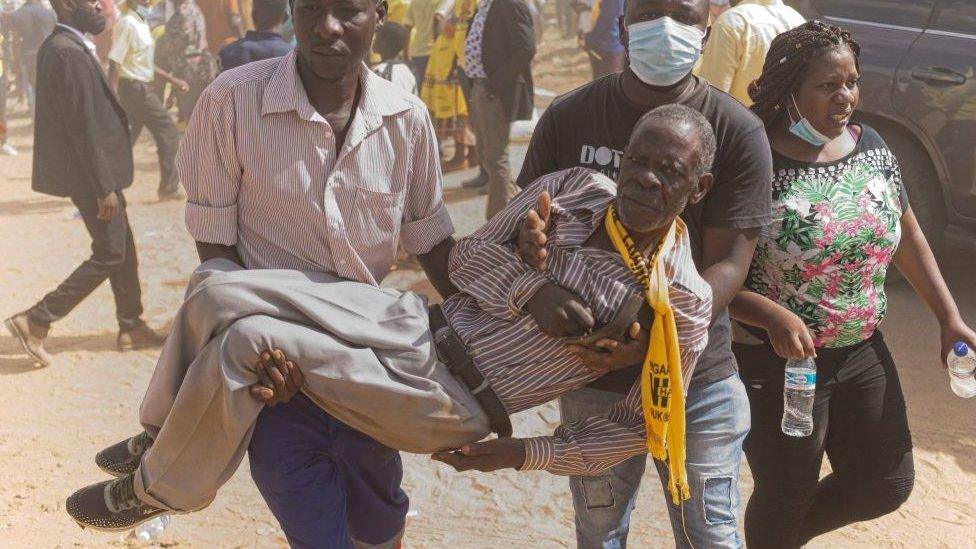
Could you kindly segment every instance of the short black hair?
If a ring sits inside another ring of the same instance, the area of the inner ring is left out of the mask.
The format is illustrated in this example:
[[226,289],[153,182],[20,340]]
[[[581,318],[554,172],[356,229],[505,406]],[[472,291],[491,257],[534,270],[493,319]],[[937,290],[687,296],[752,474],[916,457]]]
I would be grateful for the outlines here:
[[374,46],[375,51],[385,59],[393,58],[405,49],[409,38],[410,30],[406,27],[398,23],[387,21],[376,30]]
[[284,22],[289,8],[289,0],[254,0],[252,8],[252,16],[256,30],[264,30],[275,26]]
[[697,135],[701,146],[698,155],[696,166],[696,175],[700,177],[712,169],[716,155],[717,143],[712,125],[702,113],[685,105],[677,104],[669,104],[658,107],[643,115],[635,125],[631,137],[647,122],[653,120],[662,120],[672,127],[685,124],[691,127]]

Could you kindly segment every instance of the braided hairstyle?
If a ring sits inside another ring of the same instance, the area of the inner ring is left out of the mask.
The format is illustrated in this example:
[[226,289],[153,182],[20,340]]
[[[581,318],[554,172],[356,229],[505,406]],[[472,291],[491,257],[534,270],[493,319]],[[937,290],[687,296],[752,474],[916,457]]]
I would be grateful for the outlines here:
[[749,94],[755,104],[750,108],[759,116],[767,128],[771,127],[784,112],[782,106],[799,85],[804,77],[811,61],[826,52],[836,48],[845,47],[850,48],[857,64],[860,53],[860,46],[847,30],[818,21],[810,21],[796,28],[781,34],[774,39],[766,58],[761,76],[749,86]]

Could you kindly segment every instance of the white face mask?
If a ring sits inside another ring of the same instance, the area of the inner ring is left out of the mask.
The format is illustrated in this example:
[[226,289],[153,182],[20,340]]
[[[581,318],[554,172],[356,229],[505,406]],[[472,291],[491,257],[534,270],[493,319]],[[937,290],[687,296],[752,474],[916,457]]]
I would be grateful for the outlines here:
[[136,13],[144,20],[148,19],[152,13],[152,8],[148,6],[145,6],[137,4],[133,4],[133,8]]
[[651,21],[641,22],[628,26],[628,50],[630,67],[640,80],[649,85],[663,87],[674,85],[690,73],[700,58],[705,32],[697,26],[687,25],[676,21],[669,17],[663,17]]
[[832,140],[819,132],[799,110],[794,95],[790,96],[798,116],[801,116],[800,120],[794,121],[792,114],[788,112],[789,117],[792,124],[789,129],[790,133],[802,140],[816,147],[822,147]]

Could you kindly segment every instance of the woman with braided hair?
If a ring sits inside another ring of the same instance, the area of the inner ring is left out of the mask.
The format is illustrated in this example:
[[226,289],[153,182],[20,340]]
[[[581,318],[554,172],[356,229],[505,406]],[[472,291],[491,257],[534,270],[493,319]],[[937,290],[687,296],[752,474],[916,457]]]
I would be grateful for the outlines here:
[[[892,357],[877,327],[884,317],[887,301],[884,288],[887,269],[893,261],[940,321],[941,363],[956,340],[976,346],[976,334],[964,323],[910,207],[896,159],[876,131],[863,124],[849,124],[859,101],[859,46],[846,30],[814,20],[774,39],[760,78],[750,87],[754,110],[766,127],[774,158],[773,222],[762,231],[746,284],[729,308],[738,328],[734,348],[750,400],[753,427],[743,446],[756,483],[744,518],[747,543],[751,549],[799,547],[817,536],[855,522],[873,519],[896,510],[909,496],[914,482],[911,438],[904,399]],[[815,358],[818,370],[812,436],[794,437],[782,434],[784,364],[787,358]],[[820,480],[821,461],[825,451],[834,471]]]

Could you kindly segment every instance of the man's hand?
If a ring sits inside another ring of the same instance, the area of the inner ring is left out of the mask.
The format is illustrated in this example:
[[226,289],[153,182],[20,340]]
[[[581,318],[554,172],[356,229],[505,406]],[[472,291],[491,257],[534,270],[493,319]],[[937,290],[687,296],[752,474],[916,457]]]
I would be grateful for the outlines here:
[[188,92],[190,89],[190,85],[184,80],[178,78],[174,78],[172,82],[171,82],[173,86],[181,92],[184,93]]
[[579,296],[553,283],[548,283],[540,288],[525,305],[524,309],[535,319],[543,333],[551,337],[574,337],[581,336],[589,332],[595,326],[595,319],[588,306]]
[[581,360],[587,367],[596,372],[603,374],[641,364],[645,360],[648,348],[650,334],[648,330],[642,330],[640,323],[634,322],[622,340],[608,338],[602,339],[590,345],[569,345],[568,349]]
[[271,350],[262,353],[257,363],[256,371],[260,381],[249,388],[252,397],[273,408],[276,404],[287,402],[300,391],[305,382],[304,374],[293,362],[288,360],[283,351],[279,350]]
[[544,271],[546,267],[547,252],[545,247],[547,242],[547,232],[549,228],[549,224],[551,209],[551,199],[548,191],[543,191],[539,197],[536,210],[529,210],[519,231],[517,249],[522,260],[531,267],[539,271]]
[[119,214],[120,208],[120,204],[117,193],[113,192],[103,197],[96,198],[98,208],[97,219],[104,221],[109,221],[113,219]]
[[525,461],[525,450],[523,440],[516,438],[500,438],[463,446],[460,450],[453,452],[444,452],[432,454],[431,458],[449,465],[459,472],[474,470],[488,472],[509,468],[521,468]]

